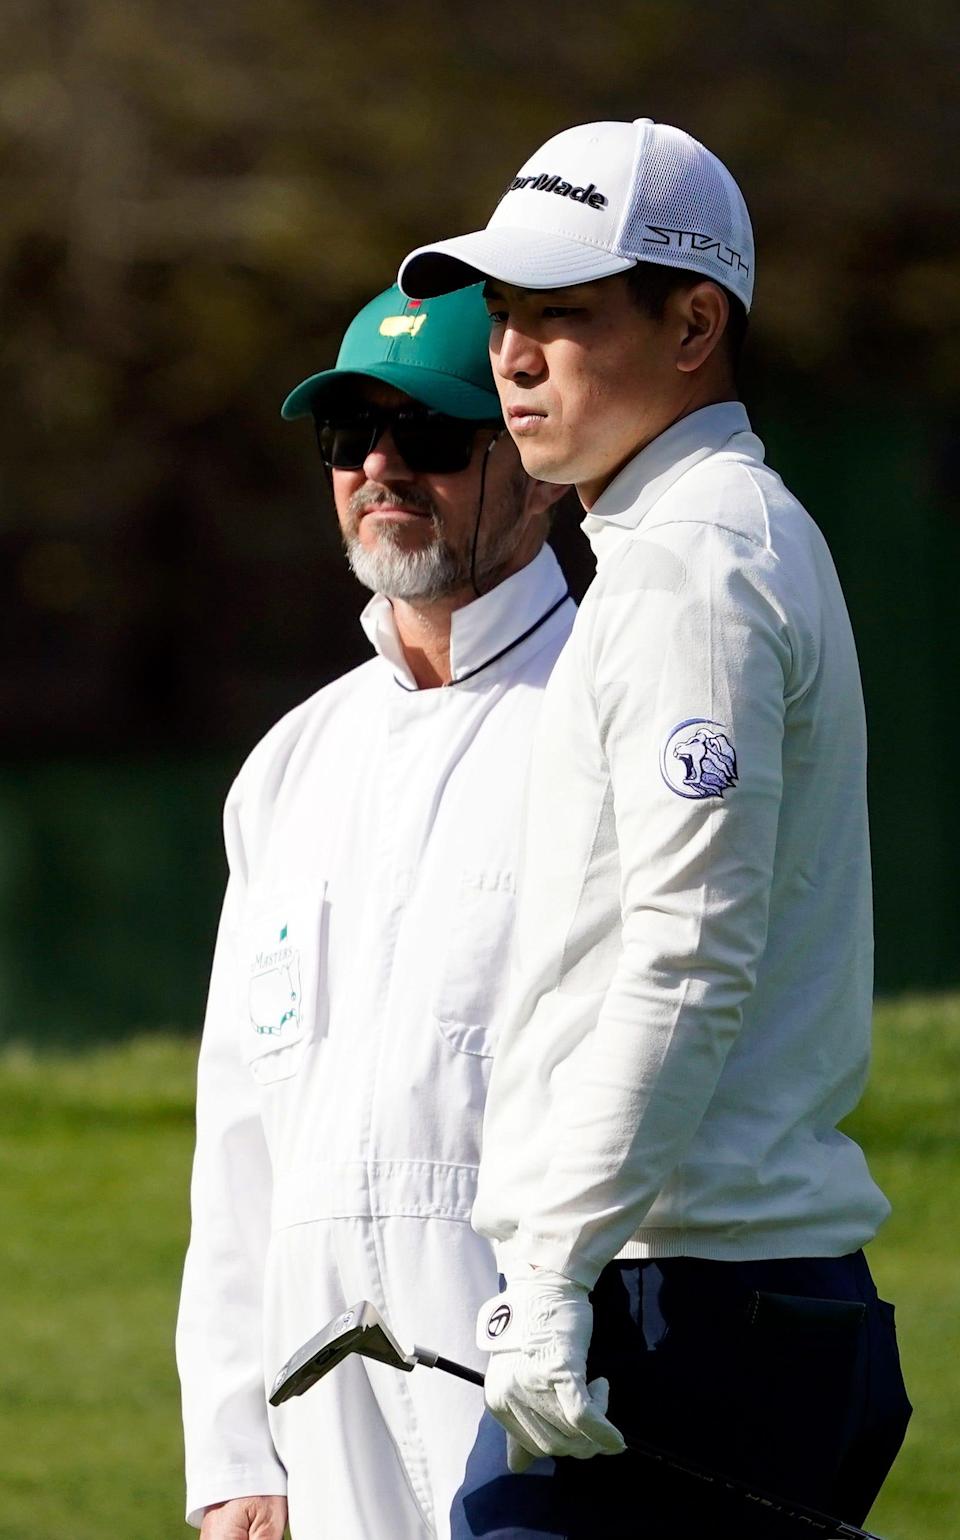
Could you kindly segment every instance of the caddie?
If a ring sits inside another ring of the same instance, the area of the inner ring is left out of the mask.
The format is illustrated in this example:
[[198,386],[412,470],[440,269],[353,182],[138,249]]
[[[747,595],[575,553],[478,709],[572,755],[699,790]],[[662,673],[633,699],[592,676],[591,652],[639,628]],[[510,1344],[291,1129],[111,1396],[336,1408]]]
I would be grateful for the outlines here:
[[865,787],[865,725],[855,647],[835,568],[819,530],[769,466],[736,390],[736,361],[753,295],[755,259],[750,217],[738,186],[721,161],[683,131],[644,119],[577,126],[552,138],[519,170],[485,229],[418,249],[400,269],[404,292],[424,298],[485,278],[494,369],[506,421],[530,475],[577,486],[598,570],[546,692],[532,755],[520,883],[515,972],[486,1109],[475,1227],[494,1242],[506,1289],[480,1311],[477,1341],[490,1349],[486,1415],[453,1514],[454,1536],[776,1539],[810,1531],[774,1511],[623,1449],[630,1435],[696,1465],[854,1522],[865,1517],[901,1441],[908,1416],[890,1305],[878,1300],[862,1250],[889,1212],[857,1145],[838,1128],[866,1083],[872,992],[871,894]]
[[503,423],[488,361],[489,320],[478,288],[422,304],[392,289],[372,300],[348,327],[335,368],[308,378],[285,401],[285,418],[313,417],[352,571],[374,594],[360,619],[375,655],[286,715],[251,753],[226,801],[225,833],[229,873],[200,1055],[191,1235],[176,1338],[186,1441],[188,1519],[207,1540],[281,1540],[288,1517],[293,1540],[440,1540],[484,1404],[477,1388],[438,1375],[409,1377],[356,1357],[310,1395],[269,1412],[265,1397],[280,1365],[325,1321],[362,1297],[374,1302],[410,1340],[429,1331],[477,1365],[472,1317],[497,1280],[490,1244],[471,1230],[483,1105],[504,994],[514,918],[520,800],[534,722],[547,678],[570,629],[575,608],[545,535],[560,488],[527,476]]

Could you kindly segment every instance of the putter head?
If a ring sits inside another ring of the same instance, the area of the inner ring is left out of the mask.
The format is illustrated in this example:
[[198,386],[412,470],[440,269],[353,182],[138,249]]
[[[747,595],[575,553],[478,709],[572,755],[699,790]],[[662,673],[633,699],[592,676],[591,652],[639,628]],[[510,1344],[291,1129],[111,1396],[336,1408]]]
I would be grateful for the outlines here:
[[303,1393],[350,1354],[355,1353],[383,1362],[395,1368],[409,1372],[416,1366],[417,1357],[403,1351],[373,1305],[367,1301],[361,1301],[339,1315],[320,1332],[309,1340],[290,1358],[277,1375],[269,1399],[270,1405],[275,1406]]

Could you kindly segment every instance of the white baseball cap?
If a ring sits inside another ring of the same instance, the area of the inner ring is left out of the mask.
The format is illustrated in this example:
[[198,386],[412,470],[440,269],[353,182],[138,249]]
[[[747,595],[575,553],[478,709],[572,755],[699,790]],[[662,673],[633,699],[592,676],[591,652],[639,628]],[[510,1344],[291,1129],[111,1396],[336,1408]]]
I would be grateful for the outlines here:
[[405,294],[424,299],[492,277],[519,287],[538,290],[581,284],[622,272],[641,261],[694,271],[721,284],[750,310],[754,273],[754,241],[747,207],[736,181],[716,156],[682,130],[644,118],[632,122],[601,122],[569,128],[550,139],[528,160],[506,190],[485,229],[417,248],[402,263],[397,281]]

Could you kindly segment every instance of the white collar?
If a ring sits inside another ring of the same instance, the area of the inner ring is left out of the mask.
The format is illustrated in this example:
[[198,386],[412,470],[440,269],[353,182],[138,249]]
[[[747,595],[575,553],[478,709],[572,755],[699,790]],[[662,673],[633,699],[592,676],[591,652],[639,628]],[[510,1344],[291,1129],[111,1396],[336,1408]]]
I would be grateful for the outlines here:
[[[546,544],[532,562],[488,592],[454,612],[451,618],[450,662],[452,683],[491,660],[502,650],[508,647],[564,597],[567,584],[552,549]],[[391,600],[378,593],[367,604],[360,617],[361,624],[374,649],[392,668],[395,676],[408,690],[418,688],[406,661],[395,622]]]
[[582,522],[581,527],[598,557],[612,544],[610,537],[614,528],[623,531],[635,528],[664,493],[693,465],[728,446],[762,461],[764,456],[763,444],[752,433],[745,407],[740,402],[730,401],[704,407],[682,418],[654,439],[629,461],[605,489]]

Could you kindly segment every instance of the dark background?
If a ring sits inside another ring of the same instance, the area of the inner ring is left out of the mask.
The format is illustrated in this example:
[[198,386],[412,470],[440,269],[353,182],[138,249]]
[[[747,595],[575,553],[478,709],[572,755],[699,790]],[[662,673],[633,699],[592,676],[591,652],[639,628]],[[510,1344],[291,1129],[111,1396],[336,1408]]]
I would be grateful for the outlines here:
[[[686,127],[726,160],[744,189],[758,236],[758,279],[744,385],[748,406],[773,462],[825,530],[845,585],[860,649],[870,726],[879,988],[895,991],[960,982],[953,731],[958,673],[960,278],[957,79],[960,21],[953,3],[802,4],[608,3],[590,13],[579,5],[426,3],[356,8],[299,0],[200,6],[176,0],[5,0],[0,17],[0,392],[0,753],[0,1035],[41,1043],[198,1024],[223,872],[218,808],[247,750],[278,715],[367,653],[356,619],[365,597],[346,572],[308,426],[281,424],[278,406],[294,383],[334,359],[342,328],[415,244],[482,224],[508,178],[544,138],[578,121],[647,115]],[[577,588],[589,579],[588,554],[569,511],[557,537]]]

